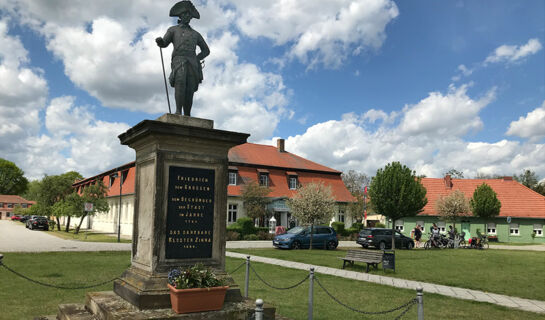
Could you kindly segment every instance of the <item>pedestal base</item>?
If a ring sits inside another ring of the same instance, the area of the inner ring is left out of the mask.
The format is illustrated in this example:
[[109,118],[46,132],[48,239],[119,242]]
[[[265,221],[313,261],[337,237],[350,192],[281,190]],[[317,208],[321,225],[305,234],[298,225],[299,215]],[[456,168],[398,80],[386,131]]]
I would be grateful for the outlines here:
[[[222,310],[216,311],[192,313],[188,314],[177,314],[173,312],[171,308],[141,310],[126,301],[112,291],[87,293],[85,306],[78,304],[69,304],[59,305],[59,311],[57,315],[57,319],[62,320],[81,320],[85,319],[102,320],[120,320],[173,319],[195,320],[216,319],[244,320],[249,319],[253,319],[255,306],[254,301],[248,299],[238,302],[225,302]],[[264,319],[275,319],[275,308],[269,305],[264,305]]]

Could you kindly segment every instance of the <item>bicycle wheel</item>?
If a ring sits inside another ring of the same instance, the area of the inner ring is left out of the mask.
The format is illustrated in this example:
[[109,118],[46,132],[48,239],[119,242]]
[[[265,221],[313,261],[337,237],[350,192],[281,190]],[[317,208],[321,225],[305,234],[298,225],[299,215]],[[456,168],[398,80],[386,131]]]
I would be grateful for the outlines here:
[[430,241],[428,241],[430,240],[426,241],[424,245],[424,249],[426,250],[430,249]]
[[482,243],[482,248],[485,249],[489,249],[489,245],[488,241],[486,241]]
[[462,240],[459,242],[459,247],[461,247],[465,248],[467,245],[466,241],[464,240],[466,239]]

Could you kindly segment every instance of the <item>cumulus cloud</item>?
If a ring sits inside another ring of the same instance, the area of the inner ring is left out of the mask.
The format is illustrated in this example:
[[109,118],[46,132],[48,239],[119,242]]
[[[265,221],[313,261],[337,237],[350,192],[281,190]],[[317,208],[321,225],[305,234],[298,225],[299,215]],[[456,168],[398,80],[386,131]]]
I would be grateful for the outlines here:
[[545,137],[545,100],[541,106],[528,113],[525,117],[521,116],[517,121],[512,121],[506,133],[508,135],[512,135],[520,137],[529,139],[531,141],[537,141]]
[[537,38],[534,38],[529,40],[526,44],[518,46],[519,45],[503,45],[495,49],[485,60],[484,64],[491,63],[497,63],[501,62],[514,63],[520,61],[526,57],[534,54],[541,50],[542,46],[540,42]]
[[395,2],[388,0],[339,0],[323,2],[299,0],[267,1],[232,0],[233,4],[238,8],[238,15],[237,24],[242,33],[253,38],[262,37],[270,39],[277,45],[289,44],[291,48],[287,54],[287,59],[296,58],[311,68],[322,65],[328,68],[335,68],[340,66],[348,55],[358,55],[365,50],[375,50],[381,47],[386,38],[385,27],[398,16],[399,12]]

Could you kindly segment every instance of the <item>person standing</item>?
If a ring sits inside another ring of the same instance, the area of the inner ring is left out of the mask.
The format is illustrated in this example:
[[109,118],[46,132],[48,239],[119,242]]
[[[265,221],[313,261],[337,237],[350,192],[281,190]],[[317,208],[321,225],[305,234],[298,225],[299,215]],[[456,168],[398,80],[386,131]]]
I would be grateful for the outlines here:
[[413,231],[415,242],[415,247],[418,248],[420,247],[420,241],[422,234],[421,226],[417,224]]

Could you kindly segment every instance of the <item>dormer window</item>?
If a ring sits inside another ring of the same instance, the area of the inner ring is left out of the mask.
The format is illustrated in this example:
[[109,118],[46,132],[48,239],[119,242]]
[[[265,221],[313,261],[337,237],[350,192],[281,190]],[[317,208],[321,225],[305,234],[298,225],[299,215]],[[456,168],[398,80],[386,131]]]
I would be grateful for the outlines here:
[[288,185],[290,190],[296,190],[298,186],[298,182],[297,173],[288,171],[286,173],[288,177]]
[[259,185],[268,187],[269,185],[269,171],[265,169],[257,169],[258,173],[259,181]]
[[237,173],[233,171],[230,171],[229,174],[229,185],[236,185],[237,183]]

